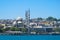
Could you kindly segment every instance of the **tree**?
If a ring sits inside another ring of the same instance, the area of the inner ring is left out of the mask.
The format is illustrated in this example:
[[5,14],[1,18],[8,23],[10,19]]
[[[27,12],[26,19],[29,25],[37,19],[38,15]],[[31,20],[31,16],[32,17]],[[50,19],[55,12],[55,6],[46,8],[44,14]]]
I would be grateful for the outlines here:
[[22,33],[23,32],[27,32],[27,28],[21,28]]
[[15,31],[15,27],[11,27],[10,29],[11,31]]
[[51,21],[57,21],[57,18],[54,18],[50,16],[51,17],[46,18],[46,20]]
[[37,18],[37,20],[43,20],[43,18]]
[[3,31],[0,27],[0,32],[4,32]]
[[15,31],[20,31],[20,29],[15,27]]
[[13,31],[19,31],[19,28],[15,27],[11,27],[10,30]]
[[54,28],[53,30],[56,32],[60,32],[60,28]]
[[60,19],[57,20],[60,21]]
[[6,31],[10,30],[10,28],[3,28],[2,30]]
[[55,21],[57,21],[57,18],[52,19]]
[[52,21],[53,19],[53,17],[50,17],[46,18],[46,20]]

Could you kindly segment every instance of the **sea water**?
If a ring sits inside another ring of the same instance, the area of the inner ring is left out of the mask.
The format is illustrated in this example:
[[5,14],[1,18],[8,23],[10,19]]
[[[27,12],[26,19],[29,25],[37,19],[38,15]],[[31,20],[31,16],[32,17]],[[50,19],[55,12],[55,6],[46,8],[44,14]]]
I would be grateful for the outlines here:
[[0,40],[60,40],[60,35],[0,35]]

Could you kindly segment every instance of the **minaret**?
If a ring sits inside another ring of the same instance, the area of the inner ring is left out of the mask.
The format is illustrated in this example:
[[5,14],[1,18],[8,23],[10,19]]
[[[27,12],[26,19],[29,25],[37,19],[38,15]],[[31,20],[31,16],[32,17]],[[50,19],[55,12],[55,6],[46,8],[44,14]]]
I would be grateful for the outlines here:
[[30,10],[31,9],[27,10],[25,15],[26,17],[26,25],[28,29],[28,35],[30,32]]

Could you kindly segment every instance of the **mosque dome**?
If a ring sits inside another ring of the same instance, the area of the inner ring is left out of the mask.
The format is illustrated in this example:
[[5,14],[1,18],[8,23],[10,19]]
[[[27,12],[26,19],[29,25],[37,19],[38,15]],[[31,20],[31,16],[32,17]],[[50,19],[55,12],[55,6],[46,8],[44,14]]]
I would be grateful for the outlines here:
[[16,21],[17,20],[22,20],[22,18],[21,17],[17,17]]
[[14,21],[13,23],[15,26],[16,22],[16,21]]

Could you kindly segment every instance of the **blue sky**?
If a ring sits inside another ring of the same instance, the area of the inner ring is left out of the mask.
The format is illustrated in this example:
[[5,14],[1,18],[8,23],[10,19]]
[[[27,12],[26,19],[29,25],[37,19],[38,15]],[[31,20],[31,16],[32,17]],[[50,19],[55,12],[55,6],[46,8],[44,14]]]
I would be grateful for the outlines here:
[[29,9],[30,7],[30,12],[31,18],[35,18],[39,17],[46,18],[49,16],[56,17],[56,18],[60,18],[60,0],[0,0],[0,19],[14,19],[20,16],[20,17],[25,18],[25,11]]

